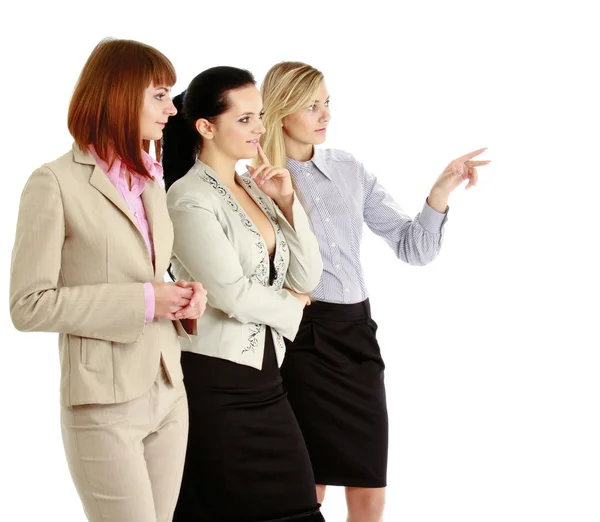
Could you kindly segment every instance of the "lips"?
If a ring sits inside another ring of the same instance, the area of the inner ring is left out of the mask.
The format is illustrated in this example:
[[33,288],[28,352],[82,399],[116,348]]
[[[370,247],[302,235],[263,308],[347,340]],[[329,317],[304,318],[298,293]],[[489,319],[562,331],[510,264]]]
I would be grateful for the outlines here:
[[259,141],[258,139],[254,140],[247,141],[247,143],[254,145],[258,145]]
[[325,128],[318,129],[314,132],[320,133],[322,133],[326,132],[327,128],[325,127]]

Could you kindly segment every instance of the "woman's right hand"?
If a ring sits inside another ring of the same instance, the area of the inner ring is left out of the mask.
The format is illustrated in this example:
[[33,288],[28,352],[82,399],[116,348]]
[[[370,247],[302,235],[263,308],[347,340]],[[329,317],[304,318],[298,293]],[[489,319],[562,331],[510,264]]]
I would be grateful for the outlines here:
[[286,287],[283,289],[286,290],[302,302],[303,306],[304,307],[308,306],[312,303],[311,302],[310,296],[303,294],[298,293]]
[[193,294],[193,287],[184,288],[173,283],[162,282],[160,283],[152,283],[155,295],[155,318],[162,319],[175,320],[175,313],[189,305],[191,299]]

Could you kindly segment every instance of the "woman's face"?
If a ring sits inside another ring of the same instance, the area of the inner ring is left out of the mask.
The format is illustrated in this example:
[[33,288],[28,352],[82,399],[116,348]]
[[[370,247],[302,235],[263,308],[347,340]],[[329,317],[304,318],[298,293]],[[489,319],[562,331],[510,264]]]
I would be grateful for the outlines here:
[[144,100],[141,113],[140,130],[141,136],[143,140],[160,140],[162,137],[163,130],[169,117],[175,115],[177,111],[171,99],[170,94],[171,88],[166,86],[155,86],[152,82],[146,89],[144,95]]
[[315,98],[309,102],[309,105],[282,119],[283,131],[287,141],[291,141],[298,145],[318,145],[323,143],[326,139],[326,135],[327,127],[331,118],[331,114],[329,108],[329,94],[325,82],[322,81],[315,95]]
[[236,161],[243,159],[248,159],[256,157],[260,136],[266,131],[262,121],[262,99],[259,91],[254,84],[230,91],[227,96],[229,107],[227,111],[217,117],[215,125],[211,125],[213,132],[212,142],[220,151]]

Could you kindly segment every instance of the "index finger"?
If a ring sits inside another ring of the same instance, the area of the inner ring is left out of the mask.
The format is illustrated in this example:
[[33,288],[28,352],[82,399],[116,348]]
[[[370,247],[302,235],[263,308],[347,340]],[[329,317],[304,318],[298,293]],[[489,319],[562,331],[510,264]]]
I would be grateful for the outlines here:
[[259,142],[257,145],[257,149],[258,155],[262,163],[266,164],[267,165],[271,165],[268,158],[266,156]]
[[457,159],[460,161],[466,161],[471,159],[479,155],[488,149],[485,147],[469,153],[462,156]]

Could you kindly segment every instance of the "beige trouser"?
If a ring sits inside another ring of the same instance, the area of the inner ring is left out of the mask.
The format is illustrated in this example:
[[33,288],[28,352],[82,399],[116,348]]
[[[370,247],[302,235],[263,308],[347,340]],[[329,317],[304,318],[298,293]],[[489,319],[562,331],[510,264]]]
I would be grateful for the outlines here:
[[92,522],[168,522],[172,519],[180,488],[188,434],[188,406],[183,381],[174,386],[167,382],[162,366],[154,385],[142,396],[126,403],[103,405],[96,404],[61,408],[61,421],[63,441],[71,475],[84,507],[87,518]]

